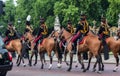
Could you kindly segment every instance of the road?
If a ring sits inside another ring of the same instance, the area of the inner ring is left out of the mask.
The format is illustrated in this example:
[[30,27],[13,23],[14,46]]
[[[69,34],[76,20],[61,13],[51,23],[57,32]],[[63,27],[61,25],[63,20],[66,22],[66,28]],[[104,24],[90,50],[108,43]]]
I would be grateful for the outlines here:
[[[116,64],[111,63],[113,64],[105,64],[105,71],[102,72],[102,74],[98,74],[97,72],[92,72],[92,68],[93,64],[92,62],[90,70],[84,73],[83,73],[81,69],[79,68],[81,68],[80,64],[78,68],[75,68],[75,63],[73,63],[73,67],[71,71],[72,72],[68,72],[66,71],[68,67],[67,65],[66,67],[66,65],[63,61],[62,68],[59,69],[59,67],[58,69],[56,64],[58,63],[55,61],[53,62],[53,66],[51,70],[48,70],[49,64],[48,66],[49,62],[47,62],[47,65],[45,65],[44,69],[40,69],[40,65],[41,67],[40,62],[39,60],[38,63],[36,66],[29,67],[28,65],[25,67],[24,68],[21,64],[18,68],[15,63],[16,59],[13,59],[14,65],[12,70],[7,73],[7,76],[119,76],[120,74],[120,70],[117,71],[119,72],[114,72],[112,71],[115,65]],[[27,60],[24,61],[27,63]],[[85,64],[87,64],[86,62]]]

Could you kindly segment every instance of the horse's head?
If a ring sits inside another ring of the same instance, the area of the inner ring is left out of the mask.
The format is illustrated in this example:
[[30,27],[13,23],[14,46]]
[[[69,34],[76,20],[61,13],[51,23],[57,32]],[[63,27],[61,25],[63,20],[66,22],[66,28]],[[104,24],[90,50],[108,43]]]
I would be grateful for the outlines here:
[[97,34],[95,33],[93,33],[95,32],[91,30],[86,34],[89,36],[94,36],[95,37],[96,36],[97,38]]
[[61,39],[65,39],[66,40],[71,37],[72,37],[72,34],[67,31],[63,28],[60,30],[59,37]]
[[26,32],[28,33],[25,33],[24,38],[25,36],[25,40],[33,40],[34,38],[34,37],[30,32]]

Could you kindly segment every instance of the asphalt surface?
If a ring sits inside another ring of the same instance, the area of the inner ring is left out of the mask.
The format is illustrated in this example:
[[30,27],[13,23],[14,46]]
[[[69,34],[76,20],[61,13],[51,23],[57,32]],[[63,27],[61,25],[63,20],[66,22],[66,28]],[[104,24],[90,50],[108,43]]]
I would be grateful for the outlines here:
[[[92,68],[95,60],[94,57],[91,64],[90,70],[84,73],[85,72],[82,72],[80,63],[78,67],[79,68],[75,68],[75,63],[73,63],[73,67],[71,71],[72,72],[69,72],[67,71],[68,67],[63,61],[62,66],[59,70],[59,68],[57,68],[57,63],[55,58],[53,64],[53,65],[51,69],[52,70],[48,70],[49,65],[49,61],[47,61],[47,65],[44,66],[44,69],[39,68],[41,67],[41,63],[39,59],[38,62],[39,63],[35,66],[29,67],[28,65],[25,67],[23,67],[22,63],[18,68],[15,63],[16,61],[16,59],[13,59],[13,61],[14,65],[12,70],[7,73],[7,76],[118,76],[120,75],[120,71],[119,68],[117,72],[113,72],[113,68],[115,67],[115,60],[113,56],[110,56],[110,59],[106,61],[104,61],[105,69],[101,74],[99,74],[96,72],[92,72]],[[25,58],[25,63],[28,64],[28,60],[26,59]],[[85,68],[87,64],[87,61],[84,62],[86,62],[85,64]],[[50,59],[45,59],[48,60]],[[75,59],[74,60],[75,62]]]

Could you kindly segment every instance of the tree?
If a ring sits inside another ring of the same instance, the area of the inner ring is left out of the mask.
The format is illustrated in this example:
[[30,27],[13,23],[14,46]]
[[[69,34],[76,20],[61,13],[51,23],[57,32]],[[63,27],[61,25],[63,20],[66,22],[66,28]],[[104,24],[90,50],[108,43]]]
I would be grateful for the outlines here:
[[110,3],[109,7],[107,11],[107,15],[106,13],[108,21],[113,25],[111,26],[117,26],[118,16],[118,15],[120,12],[119,7],[120,9],[120,0],[108,0]]

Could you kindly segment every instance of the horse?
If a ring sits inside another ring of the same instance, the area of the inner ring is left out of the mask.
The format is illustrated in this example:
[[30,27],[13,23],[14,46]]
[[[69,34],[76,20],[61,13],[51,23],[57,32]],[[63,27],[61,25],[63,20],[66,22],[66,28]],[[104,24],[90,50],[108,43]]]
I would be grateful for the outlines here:
[[[113,69],[113,72],[116,72],[118,70],[118,65],[119,65],[119,57],[118,57],[118,53],[120,53],[120,40],[115,40],[115,38],[114,37],[110,37],[106,39],[107,44],[110,50],[109,52],[111,51],[113,54],[116,60],[116,67]],[[89,70],[89,66],[90,66],[91,58],[92,58],[92,53],[89,60],[89,64],[88,64],[87,70]],[[95,63],[93,69],[95,71],[95,68],[97,64],[97,62]],[[101,49],[101,52],[103,52],[104,50],[103,50],[103,45]],[[102,67],[104,67],[104,64],[102,63]],[[96,37],[100,38],[96,35]],[[92,35],[92,33],[89,34]],[[103,69],[104,70],[104,68]],[[95,36],[95,35],[94,36]]]
[[31,55],[29,59],[29,66],[32,66],[32,58],[35,54],[35,63],[33,65],[35,66],[37,63],[37,56],[38,52],[37,54],[37,48],[35,48],[35,43],[33,43],[33,42],[35,38],[36,37],[29,32],[26,32],[24,36],[25,40],[26,41],[31,45],[29,46],[31,51],[32,51]]
[[6,49],[11,52],[15,52],[13,51],[17,52],[18,56],[16,64],[18,65],[16,66],[19,66],[21,62],[22,59],[22,61],[24,66],[26,66],[26,63],[25,65],[24,60],[22,56],[23,52],[22,54],[22,47],[23,47],[20,39],[16,39],[12,40],[7,44],[5,46]]
[[50,59],[49,71],[51,69],[52,65],[52,54],[51,56],[52,51],[54,51],[56,55],[56,56],[58,59],[58,64],[57,64],[60,69],[61,65],[62,59],[59,55],[58,50],[58,44],[53,37],[46,37],[48,38],[44,38],[42,42],[42,44],[41,42],[38,46],[38,51],[40,56],[41,64],[42,62],[41,69],[43,69],[44,65],[43,61],[45,60],[44,57],[45,53],[47,53]]
[[[100,53],[101,43],[98,39],[98,38],[91,36],[86,36],[84,40],[84,43],[82,44],[77,44],[77,54],[79,63],[81,63],[83,70],[83,72],[86,71],[84,67],[84,65],[82,61],[80,60],[82,60],[81,57],[81,53],[89,51],[90,52],[95,56],[99,64],[99,71],[101,71],[101,66],[100,64],[101,60],[100,55],[99,51]],[[65,55],[65,59],[66,61],[66,56],[69,51],[70,54],[70,65],[67,71],[70,71],[72,67],[73,55],[73,53],[71,53],[72,49],[72,44],[71,40],[73,36],[72,34],[67,31],[63,28],[61,30],[61,35],[59,36],[65,39],[67,43],[66,49],[65,52],[66,50]],[[92,41],[95,40],[94,42]]]

